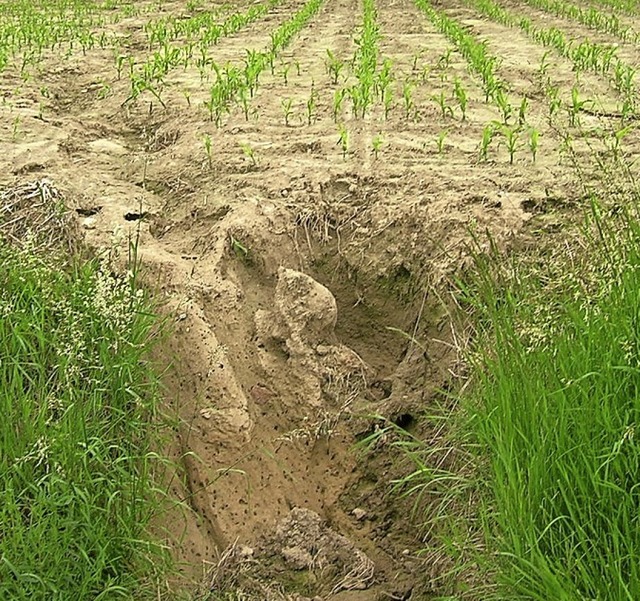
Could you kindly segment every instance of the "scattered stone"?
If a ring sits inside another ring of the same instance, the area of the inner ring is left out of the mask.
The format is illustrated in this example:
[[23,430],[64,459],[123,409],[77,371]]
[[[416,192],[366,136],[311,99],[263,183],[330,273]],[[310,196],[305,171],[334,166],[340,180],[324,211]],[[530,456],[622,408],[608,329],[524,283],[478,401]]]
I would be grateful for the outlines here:
[[353,509],[351,513],[357,521],[361,521],[365,519],[367,512],[361,508],[357,507],[358,508]]
[[82,221],[82,225],[84,229],[91,230],[96,229],[96,218],[92,217],[88,217]]

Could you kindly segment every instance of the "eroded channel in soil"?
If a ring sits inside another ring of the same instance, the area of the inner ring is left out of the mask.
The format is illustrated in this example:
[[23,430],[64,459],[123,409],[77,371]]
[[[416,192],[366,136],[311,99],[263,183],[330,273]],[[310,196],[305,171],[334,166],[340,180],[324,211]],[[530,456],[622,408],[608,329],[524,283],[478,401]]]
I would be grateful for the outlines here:
[[[50,95],[43,100],[39,81],[23,82],[13,70],[2,79],[3,97],[0,166],[3,186],[47,176],[62,190],[92,249],[126,248],[128,238],[138,236],[146,286],[154,290],[174,328],[156,357],[163,368],[167,410],[178,419],[169,451],[180,467],[172,484],[172,495],[184,503],[159,525],[169,528],[187,589],[244,590],[251,600],[313,598],[347,600],[428,598],[441,566],[417,552],[426,546],[407,501],[389,493],[389,481],[403,473],[382,444],[365,458],[353,448],[376,427],[378,414],[410,430],[449,379],[455,357],[447,315],[432,291],[466,263],[470,232],[489,232],[497,245],[507,244],[528,223],[531,206],[541,211],[556,197],[570,202],[580,194],[572,175],[551,150],[534,164],[526,157],[509,164],[501,154],[482,165],[475,160],[479,135],[493,111],[482,104],[480,88],[473,90],[468,122],[442,119],[431,94],[452,84],[440,79],[435,64],[450,47],[410,2],[379,2],[382,55],[393,58],[402,77],[411,75],[414,54],[430,64],[433,77],[416,86],[417,118],[409,121],[398,107],[386,121],[343,116],[354,141],[349,155],[342,158],[330,106],[335,89],[325,69],[326,48],[347,60],[353,49],[362,7],[356,0],[329,0],[283,56],[299,62],[300,76],[292,68],[290,81],[265,73],[254,102],[257,117],[247,121],[239,108],[231,112],[220,131],[209,120],[196,91],[189,106],[180,88],[201,88],[196,69],[173,73],[175,87],[167,90],[167,107],[125,103],[127,84],[115,78],[112,53],[97,50],[60,64],[53,56],[38,75],[48,82]],[[258,23],[219,44],[220,60],[242,61],[246,48],[263,48],[268,32],[301,3],[286,2]],[[307,126],[301,112],[312,85],[318,94],[317,119]],[[289,96],[300,113],[291,125],[283,122],[281,102]],[[451,133],[445,156],[436,153],[434,141],[445,126]],[[454,53],[451,69],[473,88],[462,59]],[[378,161],[370,152],[371,138],[380,132],[386,141]],[[136,32],[141,39],[140,22],[125,21],[114,27],[116,33]],[[489,39],[494,48],[507,52],[508,37],[501,31]],[[208,159],[202,141],[210,134],[216,152]],[[505,61],[505,73],[517,89],[519,79]],[[112,85],[110,96],[97,94],[106,80]],[[241,143],[255,150],[255,161],[243,154]]]

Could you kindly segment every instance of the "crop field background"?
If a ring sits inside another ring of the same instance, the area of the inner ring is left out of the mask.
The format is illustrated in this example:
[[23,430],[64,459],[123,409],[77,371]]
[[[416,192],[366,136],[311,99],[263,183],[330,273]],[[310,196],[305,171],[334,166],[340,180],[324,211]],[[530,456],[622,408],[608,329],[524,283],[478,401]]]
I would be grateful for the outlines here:
[[0,429],[0,599],[105,599],[302,600],[438,599],[639,600],[638,382],[636,170],[640,147],[640,7],[628,0],[266,0],[220,3],[203,0],[3,0],[0,9],[0,402],[6,422]]

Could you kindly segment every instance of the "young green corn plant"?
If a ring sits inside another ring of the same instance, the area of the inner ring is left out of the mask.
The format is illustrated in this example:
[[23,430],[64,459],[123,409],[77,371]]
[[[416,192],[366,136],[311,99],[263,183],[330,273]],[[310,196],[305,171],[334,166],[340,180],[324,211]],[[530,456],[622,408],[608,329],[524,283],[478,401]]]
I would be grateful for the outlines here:
[[539,140],[541,135],[539,130],[533,127],[532,126],[529,130],[528,146],[531,153],[532,158],[532,162],[536,162],[538,148],[539,144]]
[[580,113],[585,106],[589,104],[589,100],[580,100],[579,91],[577,86],[573,86],[571,93],[571,105],[568,107],[569,121],[570,126],[573,127],[579,126],[580,120]]
[[292,65],[291,63],[283,63],[282,66],[281,74],[283,78],[286,87],[288,84],[288,74]]
[[548,80],[548,84],[546,88],[546,95],[548,99],[549,103],[548,107],[549,111],[549,117],[553,117],[560,109],[562,105],[562,101],[559,95],[559,86],[555,85],[551,85]]
[[605,137],[605,141],[606,141],[610,151],[611,151],[615,160],[620,160],[622,146],[621,145],[622,141],[634,128],[636,124],[631,124],[626,126],[619,129],[613,131],[613,136],[609,136]]
[[442,129],[444,130],[440,131],[436,139],[437,150],[439,155],[443,155],[445,150],[445,141],[447,137],[449,132],[447,129]]
[[307,124],[310,126],[317,118],[316,114],[316,110],[318,95],[313,83],[312,84],[311,90],[309,98],[306,103],[307,120]]
[[484,127],[481,141],[480,146],[479,157],[481,161],[487,161],[488,157],[488,151],[491,143],[495,135],[496,131],[495,125],[493,123],[489,123]]
[[375,160],[378,160],[379,154],[383,144],[383,138],[380,132],[373,137],[372,142],[372,150]]
[[518,126],[523,127],[526,122],[526,113],[528,106],[528,97],[524,96],[520,104],[518,112]]
[[500,110],[502,114],[503,124],[508,125],[509,120],[511,116],[513,109],[511,104],[508,99],[506,94],[502,88],[498,88],[495,92],[494,96],[494,100]]
[[441,111],[442,117],[445,118],[448,116],[452,118],[454,117],[453,109],[448,103],[446,96],[444,91],[441,91],[439,95],[432,97],[437,103]]
[[460,80],[456,77],[454,84],[454,94],[458,102],[462,115],[462,121],[466,121],[466,112],[468,104],[468,97],[466,92]]
[[541,59],[540,65],[538,71],[542,78],[546,78],[548,71],[550,67],[550,62],[549,58],[552,52],[551,50],[546,50]]
[[339,138],[337,144],[340,146],[342,153],[343,158],[345,161],[349,150],[349,135],[347,130],[344,124],[339,124],[338,128]]
[[403,102],[405,111],[405,115],[407,119],[409,119],[414,108],[414,104],[413,93],[414,85],[411,80],[406,80],[403,85],[402,93],[403,97]]
[[384,91],[391,86],[394,78],[392,69],[394,65],[390,59],[384,59],[382,67],[375,78],[374,84],[375,94],[382,100],[384,96]]
[[330,76],[333,85],[337,85],[340,78],[340,75],[345,66],[345,63],[337,58],[330,49],[325,50],[327,54],[326,65],[327,71]]
[[285,122],[285,126],[289,126],[291,116],[293,112],[292,106],[294,101],[290,98],[286,98],[281,100],[281,104],[283,112]]
[[257,169],[258,165],[258,160],[254,148],[248,143],[242,143],[241,141],[240,145],[243,153],[245,157],[249,160],[252,167]]
[[515,127],[511,127],[507,125],[503,125],[501,129],[502,134],[505,140],[505,144],[509,155],[509,161],[512,165],[514,162],[515,155],[519,145],[519,140],[520,130],[517,126]]
[[249,94],[246,86],[242,86],[238,91],[238,97],[245,119],[245,121],[249,121],[250,92]]

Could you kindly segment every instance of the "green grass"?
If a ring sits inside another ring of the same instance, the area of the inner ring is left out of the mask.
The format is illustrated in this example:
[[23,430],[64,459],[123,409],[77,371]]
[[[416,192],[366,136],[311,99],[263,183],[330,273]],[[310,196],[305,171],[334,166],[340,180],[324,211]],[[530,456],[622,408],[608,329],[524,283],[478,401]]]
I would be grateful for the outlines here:
[[640,416],[640,224],[635,216],[604,214],[596,204],[578,241],[551,255],[514,261],[496,255],[488,260],[478,259],[476,276],[463,292],[479,325],[476,339],[472,394],[463,404],[475,450],[481,483],[484,531],[497,575],[496,599],[567,600],[640,600],[640,434],[636,432]]
[[0,500],[0,599],[24,601],[144,599],[154,591],[154,576],[166,567],[164,551],[145,534],[159,501],[152,477],[158,463],[150,448],[157,429],[152,420],[156,408],[157,385],[145,358],[154,321],[147,298],[136,288],[134,275],[115,277],[104,260],[61,268],[60,256],[46,260],[28,247],[20,250],[0,243]]

